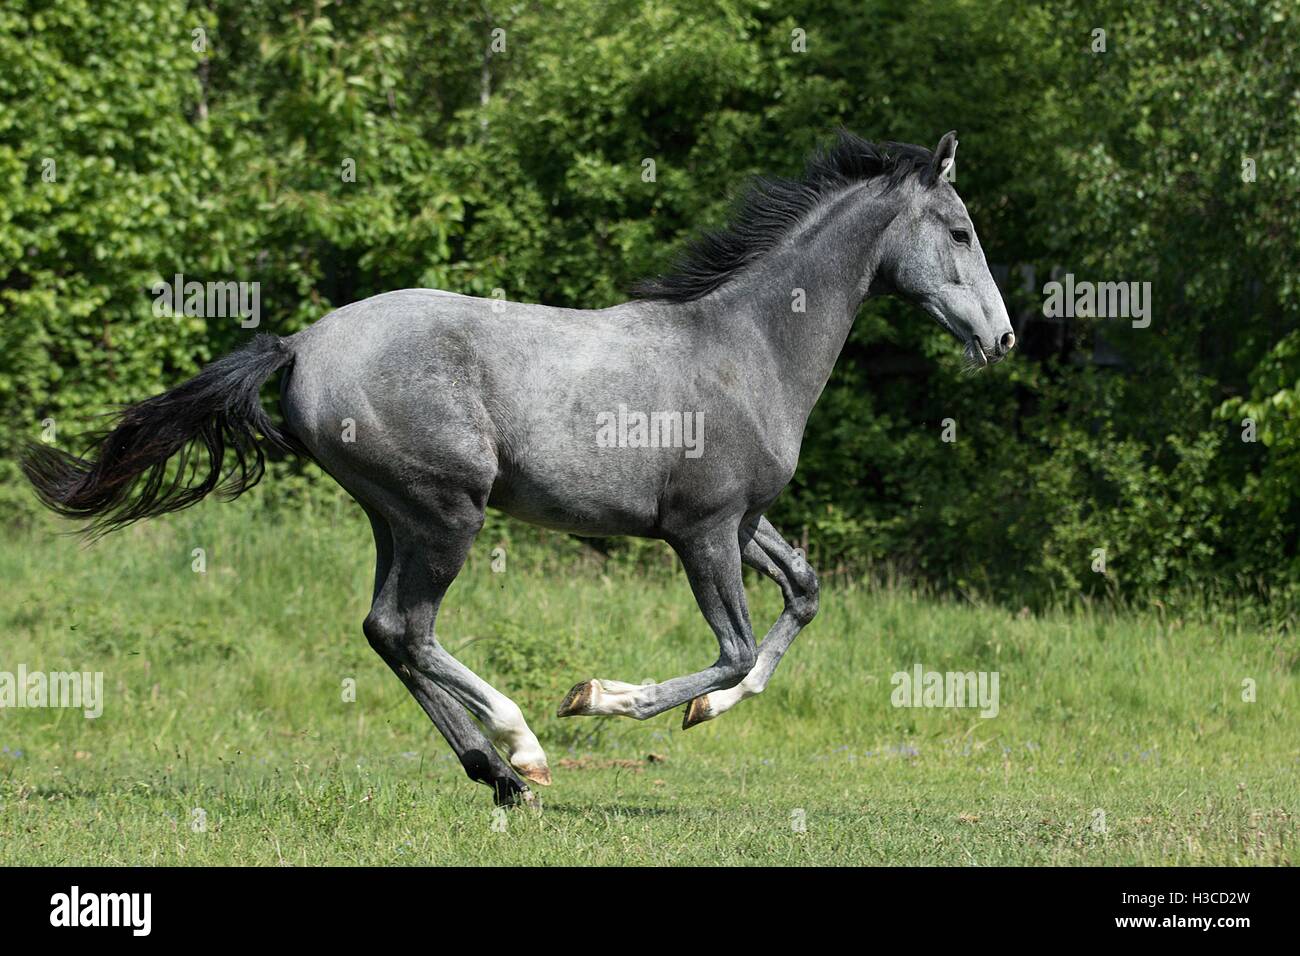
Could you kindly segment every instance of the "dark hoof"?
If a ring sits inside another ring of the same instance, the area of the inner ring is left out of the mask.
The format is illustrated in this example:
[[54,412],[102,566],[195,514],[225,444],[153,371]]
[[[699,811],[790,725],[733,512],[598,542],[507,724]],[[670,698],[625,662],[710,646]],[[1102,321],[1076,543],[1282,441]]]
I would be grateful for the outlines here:
[[697,724],[713,719],[713,715],[707,704],[707,694],[693,699],[687,705],[683,718],[682,729],[685,730]]
[[557,717],[566,717],[586,714],[591,704],[593,694],[592,681],[588,680],[575,685],[568,693],[557,710]]
[[513,780],[504,779],[494,785],[494,804],[499,807],[530,805],[536,800],[535,796],[527,786],[517,783]]

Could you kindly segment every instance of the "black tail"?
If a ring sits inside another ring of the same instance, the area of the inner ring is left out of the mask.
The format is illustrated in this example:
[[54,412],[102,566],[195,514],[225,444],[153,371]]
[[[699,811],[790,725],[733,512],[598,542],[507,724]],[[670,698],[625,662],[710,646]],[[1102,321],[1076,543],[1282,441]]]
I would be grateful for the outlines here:
[[[90,521],[86,530],[96,537],[144,518],[188,508],[215,490],[232,499],[258,483],[264,471],[265,456],[257,440],[258,431],[278,448],[302,453],[296,440],[277,429],[260,404],[259,389],[276,371],[291,364],[293,356],[276,335],[260,334],[247,345],[205,367],[197,376],[169,391],[124,409],[112,429],[97,436],[85,458],[34,441],[28,447],[22,468],[43,503],[61,515]],[[222,476],[223,462],[228,448],[234,451],[235,465]],[[190,458],[199,450],[207,456],[206,466]]]

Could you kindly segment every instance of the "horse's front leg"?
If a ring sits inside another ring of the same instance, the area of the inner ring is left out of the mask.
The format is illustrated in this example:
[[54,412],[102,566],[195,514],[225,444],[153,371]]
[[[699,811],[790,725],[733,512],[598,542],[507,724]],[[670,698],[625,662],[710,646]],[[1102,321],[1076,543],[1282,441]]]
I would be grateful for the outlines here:
[[755,666],[756,652],[743,586],[737,521],[724,521],[689,539],[670,542],[679,555],[698,604],[718,640],[721,655],[713,665],[701,671],[659,683],[637,685],[616,681],[591,679],[576,685],[567,695],[556,713],[560,717],[583,715],[623,715],[645,720],[693,699],[737,684]]
[[742,561],[778,584],[783,592],[784,604],[782,612],[761,643],[755,667],[737,685],[693,699],[684,714],[683,729],[714,718],[743,700],[762,692],[782,658],[802,629],[812,621],[818,611],[819,591],[817,577],[801,553],[793,549],[765,517],[760,520],[748,541],[743,541]]

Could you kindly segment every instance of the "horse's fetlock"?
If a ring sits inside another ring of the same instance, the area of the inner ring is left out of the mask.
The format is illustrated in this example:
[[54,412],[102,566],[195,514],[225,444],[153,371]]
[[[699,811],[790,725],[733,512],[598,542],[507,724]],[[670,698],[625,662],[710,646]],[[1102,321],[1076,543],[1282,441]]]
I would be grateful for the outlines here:
[[741,682],[752,670],[757,660],[757,650],[747,645],[734,650],[732,654],[720,664],[724,672],[725,687],[731,687]]

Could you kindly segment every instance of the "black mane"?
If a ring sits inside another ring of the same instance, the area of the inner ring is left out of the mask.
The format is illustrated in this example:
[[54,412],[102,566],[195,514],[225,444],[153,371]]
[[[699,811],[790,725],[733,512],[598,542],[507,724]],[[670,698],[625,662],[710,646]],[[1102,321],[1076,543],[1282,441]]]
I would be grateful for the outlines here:
[[694,301],[716,290],[773,247],[829,195],[852,184],[887,176],[886,190],[895,188],[910,175],[921,174],[926,186],[934,184],[925,177],[933,157],[932,151],[919,146],[889,142],[877,146],[842,128],[831,147],[818,149],[809,157],[801,179],[759,177],[753,180],[723,229],[706,232],[692,240],[679,255],[669,273],[637,282],[630,292],[637,299],[682,302]]

